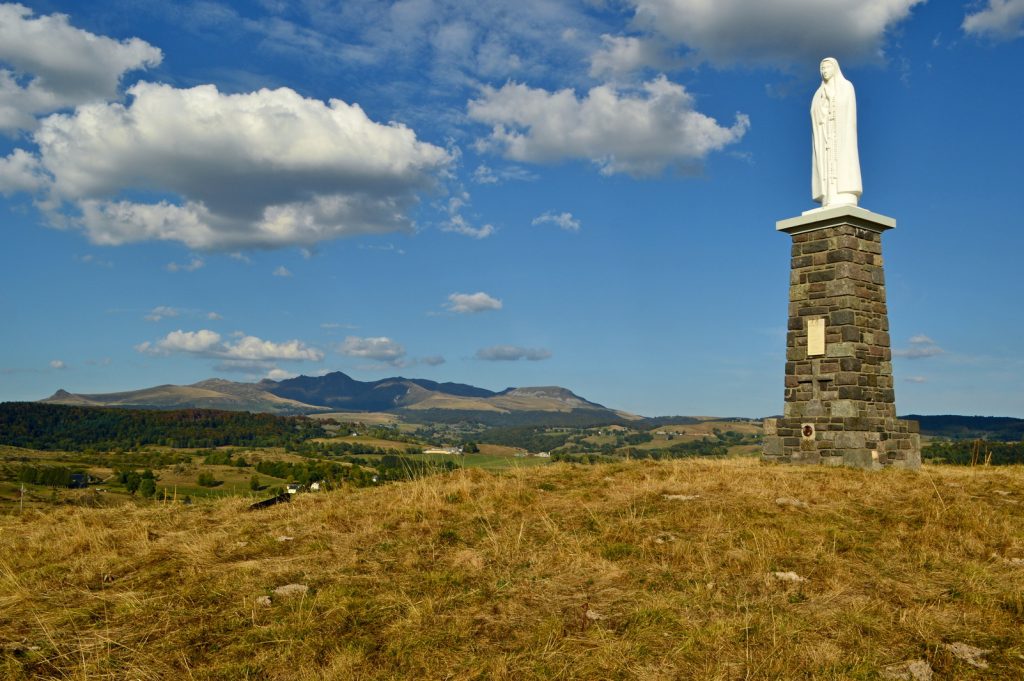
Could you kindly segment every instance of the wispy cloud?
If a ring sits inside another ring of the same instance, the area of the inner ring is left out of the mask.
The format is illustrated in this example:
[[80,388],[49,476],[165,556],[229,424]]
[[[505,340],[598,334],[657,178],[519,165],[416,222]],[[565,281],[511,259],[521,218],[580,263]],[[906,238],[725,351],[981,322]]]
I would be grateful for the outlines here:
[[156,306],[143,318],[147,321],[156,322],[166,318],[173,318],[178,317],[182,312],[176,308],[168,306]]
[[166,270],[173,273],[180,272],[193,272],[204,267],[205,263],[203,259],[194,256],[188,263],[180,264],[173,261],[164,266]]
[[534,181],[539,177],[535,174],[520,166],[511,165],[495,169],[482,163],[473,172],[472,179],[474,183],[483,185],[492,184],[497,184],[509,181]]
[[479,349],[476,353],[476,358],[481,360],[490,361],[515,361],[524,360],[535,361],[546,360],[552,356],[551,352],[542,348],[529,348],[512,345],[498,345]]
[[537,217],[532,220],[532,225],[553,224],[564,230],[574,232],[578,232],[581,226],[580,220],[574,218],[571,212],[563,212],[558,214],[548,211]]
[[286,278],[292,276],[292,272],[282,265],[276,268],[272,273],[273,276]]
[[109,260],[99,258],[92,254],[73,255],[75,261],[85,264],[89,264],[108,269],[113,267],[113,262]]
[[912,336],[909,340],[909,347],[901,349],[897,349],[892,352],[893,356],[914,360],[927,358],[945,354],[945,350],[938,346],[932,338],[922,334]]
[[453,232],[477,239],[484,239],[495,233],[495,228],[490,224],[485,224],[479,227],[474,227],[463,217],[462,212],[469,202],[469,195],[465,191],[453,197],[448,200],[446,209],[447,218],[441,225],[442,231]]

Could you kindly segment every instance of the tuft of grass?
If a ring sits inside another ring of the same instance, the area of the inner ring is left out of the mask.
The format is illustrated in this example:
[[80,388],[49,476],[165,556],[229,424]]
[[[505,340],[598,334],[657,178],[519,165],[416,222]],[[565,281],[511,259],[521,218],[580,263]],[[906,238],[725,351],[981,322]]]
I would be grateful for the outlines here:
[[[555,465],[493,472],[473,468],[390,486],[305,495],[258,513],[245,511],[247,500],[230,498],[196,506],[169,504],[107,508],[56,507],[0,517],[0,677],[7,679],[125,678],[142,679],[607,679],[876,678],[883,666],[911,659],[926,659],[940,678],[1024,678],[1024,551],[1024,469],[928,467],[919,472],[838,470],[764,465],[751,460],[680,460],[587,466]],[[944,643],[962,642],[987,650],[988,670],[976,669],[950,654]],[[284,598],[274,590],[289,583],[309,586],[304,594]],[[776,504],[782,496],[803,501],[807,507]],[[804,581],[775,577],[793,572]]]

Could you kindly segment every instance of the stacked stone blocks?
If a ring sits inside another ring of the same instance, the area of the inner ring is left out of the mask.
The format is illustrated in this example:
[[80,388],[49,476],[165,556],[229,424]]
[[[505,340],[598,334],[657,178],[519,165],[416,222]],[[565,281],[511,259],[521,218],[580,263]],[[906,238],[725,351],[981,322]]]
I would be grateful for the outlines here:
[[[920,465],[920,446],[917,422],[896,419],[890,342],[880,233],[890,226],[859,219],[856,213],[844,219],[833,219],[792,231],[791,275],[785,374],[785,406],[783,418],[765,420],[765,460],[874,468],[889,466],[916,467]],[[807,330],[817,324],[817,339]]]

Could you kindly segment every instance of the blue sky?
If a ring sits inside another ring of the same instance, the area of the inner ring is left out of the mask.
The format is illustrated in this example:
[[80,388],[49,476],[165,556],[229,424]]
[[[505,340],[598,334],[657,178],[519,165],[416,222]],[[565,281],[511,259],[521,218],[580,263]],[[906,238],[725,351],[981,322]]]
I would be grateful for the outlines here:
[[914,0],[593,0],[575,3],[540,0],[263,1],[241,3],[101,0],[0,5],[0,400],[37,400],[57,390],[104,392],[222,377],[243,381],[340,370],[364,381],[398,374],[486,386],[562,385],[606,405],[643,414],[767,415],[781,412],[790,238],[775,231],[775,222],[811,208],[809,106],[821,57],[836,56],[857,90],[865,208],[897,218],[898,228],[883,237],[899,412],[1024,416],[1021,298],[1024,222],[1021,218],[1024,0],[949,2]]

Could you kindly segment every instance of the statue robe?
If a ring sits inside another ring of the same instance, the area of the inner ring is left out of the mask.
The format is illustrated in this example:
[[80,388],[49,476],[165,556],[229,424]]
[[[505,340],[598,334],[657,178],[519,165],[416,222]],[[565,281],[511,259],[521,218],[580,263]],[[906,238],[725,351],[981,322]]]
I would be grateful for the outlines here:
[[[862,185],[858,152],[857,131],[856,99],[853,85],[840,74],[838,67],[833,77],[835,93],[833,99],[835,114],[835,193],[853,193],[859,198],[862,193]],[[812,133],[812,197],[816,202],[823,203],[828,192],[829,166],[826,149],[827,109],[822,106],[826,99],[826,83],[822,82],[814,96],[811,105]]]

